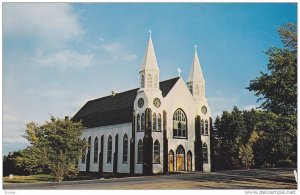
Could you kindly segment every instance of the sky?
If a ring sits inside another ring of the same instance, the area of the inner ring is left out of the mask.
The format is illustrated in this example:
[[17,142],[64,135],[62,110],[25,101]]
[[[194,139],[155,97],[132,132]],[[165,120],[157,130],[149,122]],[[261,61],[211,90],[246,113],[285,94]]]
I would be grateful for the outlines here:
[[142,62],[148,38],[148,32],[151,28],[153,42],[160,71],[160,80],[166,80],[178,76],[178,66],[182,70],[181,75],[186,82],[192,63],[194,47],[196,43],[202,69],[206,82],[206,95],[214,118],[225,110],[231,111],[234,105],[241,110],[254,108],[259,106],[253,92],[249,92],[246,88],[251,80],[259,76],[260,71],[266,71],[268,59],[264,52],[272,46],[283,47],[278,35],[277,28],[289,22],[297,23],[297,5],[280,3],[242,3],[238,4],[226,3],[74,3],[3,3],[3,37],[2,98],[3,102],[2,111],[2,122],[3,130],[2,134],[3,154],[25,148],[29,143],[21,136],[25,134],[26,124],[32,121],[41,124],[50,119],[50,115],[62,118],[66,116],[72,117],[89,100],[110,95],[112,90],[122,92],[139,86],[139,68]]

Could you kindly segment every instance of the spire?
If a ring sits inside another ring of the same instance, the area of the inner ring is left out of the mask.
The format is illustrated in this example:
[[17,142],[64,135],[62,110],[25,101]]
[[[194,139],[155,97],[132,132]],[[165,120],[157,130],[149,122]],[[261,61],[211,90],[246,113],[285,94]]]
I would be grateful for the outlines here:
[[149,30],[149,38],[148,43],[144,56],[143,62],[141,67],[141,71],[146,70],[159,70],[158,66],[154,49],[152,41],[151,33],[152,34],[151,30]]
[[201,67],[199,59],[197,52],[197,47],[195,44],[194,48],[195,46],[194,56],[192,66],[192,68],[188,79],[188,83],[191,82],[205,82]]

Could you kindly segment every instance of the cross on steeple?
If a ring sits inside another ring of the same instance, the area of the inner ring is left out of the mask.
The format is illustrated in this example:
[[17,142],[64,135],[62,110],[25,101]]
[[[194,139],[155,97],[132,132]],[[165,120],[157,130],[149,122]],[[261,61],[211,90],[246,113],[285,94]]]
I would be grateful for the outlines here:
[[150,38],[152,33],[151,29],[148,31]]

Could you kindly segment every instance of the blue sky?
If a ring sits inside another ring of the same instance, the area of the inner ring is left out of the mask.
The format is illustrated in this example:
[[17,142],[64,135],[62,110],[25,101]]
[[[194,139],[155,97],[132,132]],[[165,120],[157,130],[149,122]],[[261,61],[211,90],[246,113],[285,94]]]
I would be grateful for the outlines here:
[[193,54],[194,44],[198,45],[198,53],[206,82],[206,94],[214,117],[221,114],[223,110],[231,110],[235,105],[242,109],[249,109],[257,106],[256,98],[253,93],[246,90],[250,80],[258,76],[260,71],[266,71],[267,58],[264,53],[271,46],[282,46],[276,28],[290,22],[297,22],[297,4],[269,3],[242,3],[238,4],[222,3],[110,3],[78,3],[74,4],[54,3],[3,3],[3,143],[3,154],[25,148],[28,143],[21,136],[26,128],[25,124],[31,121],[42,123],[49,119],[50,114],[58,117],[73,116],[87,100],[110,94],[112,90],[125,91],[138,86],[139,77],[138,73],[147,42],[149,29],[152,29],[152,36],[160,71],[160,79],[164,80],[178,76],[177,67],[181,67],[183,80],[187,80],[191,66]]

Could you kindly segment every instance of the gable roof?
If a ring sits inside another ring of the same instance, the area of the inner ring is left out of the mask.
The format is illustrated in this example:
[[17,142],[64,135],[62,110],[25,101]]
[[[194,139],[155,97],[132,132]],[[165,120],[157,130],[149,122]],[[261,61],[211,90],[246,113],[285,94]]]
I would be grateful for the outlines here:
[[[92,100],[88,101],[74,116],[71,120],[78,121],[82,120],[83,126],[89,128],[103,126],[118,124],[127,123],[132,122],[132,116],[134,105],[134,101],[136,97],[138,89],[140,88],[136,88],[131,90],[120,93],[117,93],[114,97],[112,95]],[[162,92],[162,96],[165,97],[176,83],[180,77],[177,77],[172,79],[160,82],[160,89]]]

